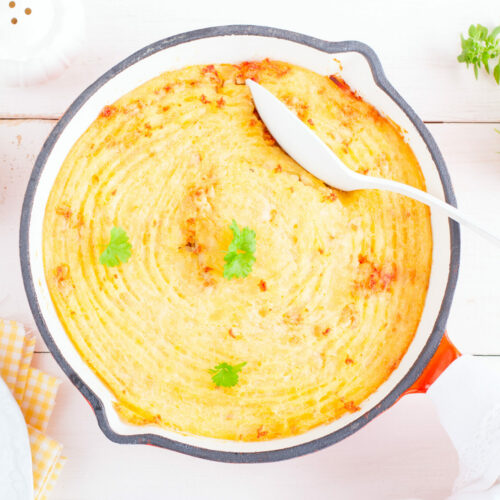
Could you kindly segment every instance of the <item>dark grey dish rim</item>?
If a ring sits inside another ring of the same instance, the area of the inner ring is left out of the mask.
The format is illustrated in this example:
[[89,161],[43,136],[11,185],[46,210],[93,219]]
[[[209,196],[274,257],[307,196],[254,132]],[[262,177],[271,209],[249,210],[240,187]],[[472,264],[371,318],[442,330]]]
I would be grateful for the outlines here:
[[102,402],[82,380],[61,354],[48,329],[38,302],[30,265],[29,232],[33,203],[39,180],[46,161],[61,133],[83,104],[103,85],[122,71],[138,61],[164,49],[199,39],[233,35],[256,36],[283,39],[311,47],[329,53],[357,52],[363,55],[369,64],[376,84],[403,110],[421,135],[437,167],[447,202],[457,205],[450,178],[440,151],[429,131],[413,110],[387,80],[379,60],[374,51],[366,44],[356,41],[329,42],[291,31],[262,26],[248,25],[227,25],[196,30],[169,37],[147,46],[128,57],[105,73],[78,96],[59,121],[45,142],[33,168],[23,203],[20,230],[20,257],[24,284],[30,306],[37,326],[47,346],[62,369],[92,407],[102,432],[112,441],[124,444],[148,444],[173,450],[200,458],[223,462],[242,463],[254,463],[280,461],[307,454],[329,446],[352,434],[395,403],[400,397],[418,378],[434,354],[443,335],[458,275],[460,248],[460,236],[458,224],[450,220],[451,256],[449,273],[445,294],[433,329],[425,346],[413,366],[393,390],[375,407],[348,425],[323,437],[292,447],[264,452],[232,452],[211,450],[186,444],[154,434],[121,435],[111,430]]

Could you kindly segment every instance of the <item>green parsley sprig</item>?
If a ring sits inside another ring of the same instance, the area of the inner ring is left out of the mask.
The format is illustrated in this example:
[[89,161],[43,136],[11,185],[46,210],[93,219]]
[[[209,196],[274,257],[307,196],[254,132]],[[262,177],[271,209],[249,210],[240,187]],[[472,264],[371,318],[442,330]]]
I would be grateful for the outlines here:
[[234,218],[229,228],[233,231],[233,239],[224,258],[225,262],[223,277],[229,280],[234,277],[239,278],[248,276],[252,270],[252,266],[256,259],[254,255],[256,248],[256,232],[246,227],[240,230]]
[[[471,64],[473,65],[475,77],[478,78],[479,68],[483,65],[487,73],[490,73],[490,62],[500,56],[500,40],[497,38],[500,33],[500,26],[498,26],[489,33],[487,28],[479,24],[475,25],[470,25],[468,32],[469,38],[465,39],[461,34],[461,41],[462,53],[457,57],[458,61],[466,63],[467,67]],[[500,60],[495,66],[493,70],[493,75],[497,83],[500,84]]]
[[119,227],[112,227],[110,235],[110,241],[105,250],[100,254],[99,262],[103,265],[110,267],[117,266],[128,261],[131,256],[131,245],[129,241],[129,238],[125,230]]
[[219,364],[212,369],[207,370],[212,374],[212,381],[219,387],[232,387],[236,385],[240,379],[238,374],[241,370],[246,364],[246,362],[241,363],[233,366],[225,362]]

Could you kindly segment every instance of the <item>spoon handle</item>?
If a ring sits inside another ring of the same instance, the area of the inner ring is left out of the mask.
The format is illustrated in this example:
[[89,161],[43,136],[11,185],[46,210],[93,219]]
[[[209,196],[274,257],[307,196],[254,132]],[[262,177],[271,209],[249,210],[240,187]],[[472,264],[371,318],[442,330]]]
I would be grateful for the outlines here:
[[359,179],[363,184],[363,188],[378,189],[384,190],[400,194],[424,203],[432,208],[436,208],[442,211],[450,218],[473,230],[480,235],[500,247],[500,238],[484,228],[464,213],[451,205],[423,191],[408,185],[394,181],[367,176],[362,176],[363,180]]

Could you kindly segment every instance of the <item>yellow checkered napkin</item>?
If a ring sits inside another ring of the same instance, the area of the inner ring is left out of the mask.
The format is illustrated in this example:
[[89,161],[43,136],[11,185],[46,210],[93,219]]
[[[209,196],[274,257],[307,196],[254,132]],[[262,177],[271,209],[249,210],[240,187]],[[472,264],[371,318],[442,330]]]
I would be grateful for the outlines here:
[[48,472],[46,483],[45,481],[44,487],[37,499],[38,500],[48,500],[48,494],[51,492],[55,485],[55,483],[59,476],[62,468],[67,460],[66,457],[61,456],[55,463],[52,469]]
[[27,332],[21,324],[13,321],[5,321],[0,319],[0,375],[5,381],[20,406],[27,423],[28,433],[30,440],[33,468],[35,500],[45,500],[52,489],[66,459],[61,456],[62,445],[44,434],[55,403],[55,399],[60,382],[58,379],[30,366],[33,355],[35,343],[34,335]]
[[60,380],[41,371],[35,368],[30,367],[28,373],[27,381],[25,386],[24,395],[20,406],[25,418],[26,422],[35,428],[43,432],[47,427],[49,419],[53,409],[58,388],[61,382]]
[[14,390],[14,396],[19,405],[21,405],[23,399],[31,362],[33,356],[35,345],[35,336],[30,332],[25,334],[25,339],[23,351],[21,357],[19,369]]
[[35,497],[36,499],[44,497],[46,486],[48,485],[50,474],[56,466],[61,455],[62,445],[28,424],[28,433],[30,442],[33,466],[33,474]]
[[12,393],[14,393],[23,355],[25,340],[26,337],[24,327],[18,323],[11,321],[6,321],[0,320],[0,375]]

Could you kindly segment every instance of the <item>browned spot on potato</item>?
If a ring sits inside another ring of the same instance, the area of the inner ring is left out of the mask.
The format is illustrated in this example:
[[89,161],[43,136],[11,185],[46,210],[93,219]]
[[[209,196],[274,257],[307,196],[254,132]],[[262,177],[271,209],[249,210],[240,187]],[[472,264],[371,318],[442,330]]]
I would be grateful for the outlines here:
[[268,431],[265,431],[263,427],[263,425],[261,425],[257,430],[257,438],[260,438],[266,436],[268,433]]
[[117,112],[117,108],[115,106],[111,105],[106,105],[101,111],[99,116],[102,117],[107,118],[112,116]]
[[276,142],[274,138],[268,130],[269,129],[265,128],[263,130],[263,135],[264,141],[268,144],[272,146],[276,145]]
[[391,284],[397,277],[397,271],[395,263],[387,263],[377,266],[364,255],[358,255],[359,269],[359,279],[355,280],[355,287],[359,289],[363,289],[367,291],[376,292],[381,292],[387,290]]
[[304,121],[306,119],[307,113],[309,107],[308,104],[302,101],[295,96],[287,96],[282,99],[287,105],[290,108],[294,111],[300,119]]
[[363,99],[355,92],[353,91],[352,90],[348,84],[343,80],[343,78],[338,75],[330,75],[328,78],[340,89],[353,98],[359,101]]
[[70,275],[70,269],[68,265],[64,263],[56,267],[54,271],[55,278],[57,282],[60,286],[63,282],[69,279]]
[[349,401],[345,403],[344,402],[344,406],[347,411],[352,412],[352,413],[357,411],[360,410],[360,407],[356,405],[353,401]]
[[67,220],[69,220],[71,218],[72,214],[72,212],[70,208],[66,205],[59,205],[55,210],[56,214],[62,216]]
[[332,202],[338,199],[336,192],[334,190],[330,189],[328,193],[328,194],[323,197],[323,201],[327,201]]
[[283,316],[285,323],[293,325],[297,325],[301,323],[303,319],[301,312],[297,310],[293,310],[284,314]]

